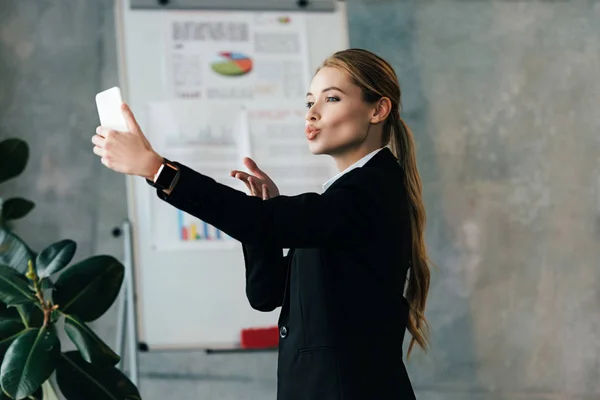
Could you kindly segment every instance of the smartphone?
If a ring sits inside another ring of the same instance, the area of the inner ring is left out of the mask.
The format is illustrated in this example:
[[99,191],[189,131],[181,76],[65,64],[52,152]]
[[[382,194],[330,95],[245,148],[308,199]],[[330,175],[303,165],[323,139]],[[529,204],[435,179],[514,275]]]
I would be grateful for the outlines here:
[[121,91],[119,87],[113,87],[97,94],[95,98],[101,126],[107,127],[119,131],[128,131],[128,126],[122,112],[122,108],[123,101]]

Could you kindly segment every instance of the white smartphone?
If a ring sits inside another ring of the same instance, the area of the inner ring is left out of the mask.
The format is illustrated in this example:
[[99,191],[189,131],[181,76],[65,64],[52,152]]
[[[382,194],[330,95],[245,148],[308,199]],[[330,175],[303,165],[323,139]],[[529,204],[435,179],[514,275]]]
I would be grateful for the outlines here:
[[121,91],[119,87],[113,87],[101,92],[96,95],[96,102],[101,126],[107,127],[119,131],[128,131],[128,126],[122,112],[122,108],[123,101]]

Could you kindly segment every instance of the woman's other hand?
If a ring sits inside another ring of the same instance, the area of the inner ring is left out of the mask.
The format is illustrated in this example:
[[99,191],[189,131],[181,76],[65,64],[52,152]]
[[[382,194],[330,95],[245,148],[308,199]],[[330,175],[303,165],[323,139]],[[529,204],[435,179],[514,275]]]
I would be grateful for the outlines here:
[[246,172],[237,170],[231,171],[230,175],[235,178],[241,180],[249,190],[252,196],[260,197],[264,200],[278,196],[280,195],[278,188],[268,175],[261,170],[252,159],[246,157],[243,161],[245,166],[250,170],[250,174]]

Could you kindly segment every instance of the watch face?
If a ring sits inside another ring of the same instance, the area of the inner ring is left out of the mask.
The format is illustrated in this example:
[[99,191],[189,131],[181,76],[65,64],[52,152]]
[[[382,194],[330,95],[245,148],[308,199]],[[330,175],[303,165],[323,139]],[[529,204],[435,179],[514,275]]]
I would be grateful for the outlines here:
[[157,179],[155,184],[162,189],[166,189],[170,188],[178,172],[178,170],[174,167],[169,164],[164,164],[164,165]]

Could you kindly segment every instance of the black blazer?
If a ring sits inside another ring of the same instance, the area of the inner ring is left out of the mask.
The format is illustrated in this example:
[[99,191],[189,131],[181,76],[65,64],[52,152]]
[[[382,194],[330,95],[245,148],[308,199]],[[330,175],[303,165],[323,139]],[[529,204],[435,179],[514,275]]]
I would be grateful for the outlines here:
[[[159,191],[159,197],[176,207],[207,222],[243,243],[246,266],[246,295],[252,307],[261,311],[270,311],[281,306],[277,400],[410,400],[415,398],[403,361],[402,347],[408,316],[408,305],[403,293],[410,257],[410,222],[403,172],[392,153],[385,147],[363,167],[352,170],[341,177],[322,194],[311,193],[294,196],[279,196],[265,201],[225,186],[182,165],[178,183],[169,196]],[[290,248],[288,255],[283,257],[283,248]]]

